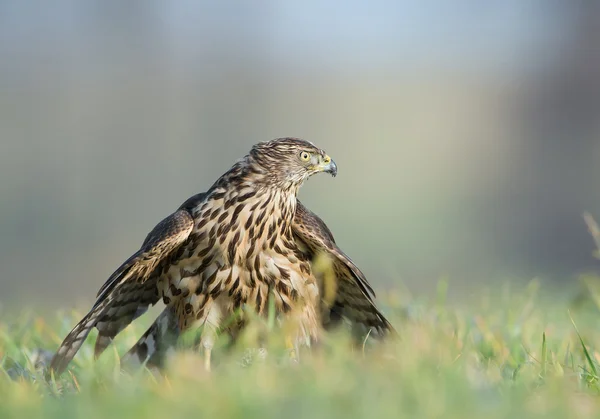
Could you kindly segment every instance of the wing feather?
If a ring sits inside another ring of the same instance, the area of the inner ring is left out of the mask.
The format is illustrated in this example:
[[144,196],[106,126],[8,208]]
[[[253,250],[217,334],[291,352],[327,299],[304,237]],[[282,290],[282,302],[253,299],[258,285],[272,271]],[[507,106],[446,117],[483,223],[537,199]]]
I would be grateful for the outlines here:
[[161,221],[148,235],[139,250],[129,258],[111,275],[98,292],[96,300],[91,310],[73,329],[63,341],[53,358],[50,367],[57,375],[62,373],[81,346],[89,333],[96,326],[100,332],[95,351],[97,356],[105,349],[115,335],[158,300],[155,283],[146,283],[157,277],[152,275],[156,268],[187,240],[194,227],[193,217],[187,208],[181,208]]
[[184,209],[179,210],[159,222],[147,236],[143,243],[141,248],[123,263],[109,278],[100,289],[97,295],[96,305],[117,286],[131,278],[140,283],[145,281],[161,261],[169,255],[184,242],[189,236],[194,226],[194,222],[190,213]]
[[331,231],[321,219],[298,201],[293,226],[293,230],[297,241],[310,252],[313,258],[319,253],[324,253],[332,258],[337,276],[337,283],[335,299],[329,310],[332,321],[345,317],[354,325],[360,324],[369,329],[373,328],[382,333],[394,331],[390,323],[376,307],[373,300],[375,294],[363,272],[354,263],[337,245]]

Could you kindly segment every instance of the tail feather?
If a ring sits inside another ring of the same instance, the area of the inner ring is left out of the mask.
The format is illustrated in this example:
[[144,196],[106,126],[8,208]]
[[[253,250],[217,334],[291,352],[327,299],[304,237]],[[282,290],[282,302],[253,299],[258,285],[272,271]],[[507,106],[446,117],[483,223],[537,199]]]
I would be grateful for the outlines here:
[[178,325],[177,317],[172,308],[166,308],[133,347],[122,357],[122,361],[126,363],[136,362],[140,364],[145,363],[150,367],[163,368],[168,351],[175,346],[180,333]]

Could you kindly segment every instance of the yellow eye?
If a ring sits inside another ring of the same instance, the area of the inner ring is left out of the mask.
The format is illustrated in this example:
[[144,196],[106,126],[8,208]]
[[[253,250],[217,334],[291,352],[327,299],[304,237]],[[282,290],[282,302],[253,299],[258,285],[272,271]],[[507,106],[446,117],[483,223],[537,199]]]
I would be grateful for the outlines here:
[[310,158],[310,153],[304,151],[300,153],[300,157],[302,161],[308,161]]

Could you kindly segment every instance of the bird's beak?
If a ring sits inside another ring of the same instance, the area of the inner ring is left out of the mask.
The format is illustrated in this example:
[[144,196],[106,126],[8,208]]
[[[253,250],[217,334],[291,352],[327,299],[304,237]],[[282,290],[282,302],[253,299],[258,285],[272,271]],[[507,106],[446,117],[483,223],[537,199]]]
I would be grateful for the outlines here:
[[325,155],[321,160],[321,164],[320,164],[322,172],[330,173],[334,178],[337,174],[337,166],[333,160],[327,155]]

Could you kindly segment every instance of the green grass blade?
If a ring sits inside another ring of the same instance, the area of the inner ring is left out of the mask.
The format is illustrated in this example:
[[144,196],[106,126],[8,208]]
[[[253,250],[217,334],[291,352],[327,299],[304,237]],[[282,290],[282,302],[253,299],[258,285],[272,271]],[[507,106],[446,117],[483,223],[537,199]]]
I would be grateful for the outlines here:
[[590,368],[593,372],[596,379],[598,378],[598,375],[596,367],[589,353],[585,344],[575,323],[570,313],[568,311],[569,317],[578,337],[584,353],[586,359]]
[[546,337],[545,332],[543,332],[542,337],[542,342],[541,363],[541,373],[542,377],[546,377],[547,367],[546,369],[547,361],[547,348]]

